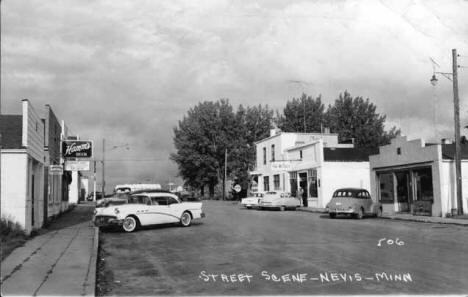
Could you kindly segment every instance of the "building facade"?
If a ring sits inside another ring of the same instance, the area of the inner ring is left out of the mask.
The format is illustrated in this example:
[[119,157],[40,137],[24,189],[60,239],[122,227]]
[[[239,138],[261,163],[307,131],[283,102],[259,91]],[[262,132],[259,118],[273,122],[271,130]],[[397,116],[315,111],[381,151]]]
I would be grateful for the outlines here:
[[[454,155],[454,144],[447,143],[433,144],[426,144],[422,139],[408,140],[403,135],[391,140],[391,144],[380,147],[378,155],[370,156],[371,194],[383,203],[383,213],[410,213],[418,215],[439,216],[446,216],[452,214],[457,207]],[[462,149],[462,191],[464,213],[467,213],[468,179],[468,144],[463,144]]]
[[334,191],[342,187],[354,187],[370,189],[368,152],[355,148],[353,144],[346,144],[338,143],[338,135],[331,133],[285,133],[272,130],[270,137],[256,143],[256,169],[250,173],[257,190],[262,192],[271,191],[282,191],[291,192],[292,196],[297,196],[299,189],[302,189],[304,206],[324,208],[331,198]]
[[44,221],[45,206],[44,205],[44,168],[45,164],[44,141],[44,124],[39,115],[28,100],[26,99],[22,101],[22,115],[1,115],[1,128],[2,138],[1,161],[1,201],[2,205],[1,212],[2,216],[20,224],[28,234],[35,229],[41,228]]
[[45,189],[44,196],[46,208],[46,213],[45,218],[51,219],[59,214],[62,210],[62,199],[63,195],[62,186],[63,188],[62,179],[62,175],[53,173],[49,171],[50,166],[61,165],[61,135],[62,127],[60,123],[52,109],[48,104],[45,108],[44,118],[45,130],[44,146],[45,156]]

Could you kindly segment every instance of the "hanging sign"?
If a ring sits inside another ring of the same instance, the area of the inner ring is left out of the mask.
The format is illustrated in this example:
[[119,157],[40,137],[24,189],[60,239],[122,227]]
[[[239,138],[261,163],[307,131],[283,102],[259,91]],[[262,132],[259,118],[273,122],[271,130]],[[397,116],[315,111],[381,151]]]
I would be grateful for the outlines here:
[[63,166],[61,165],[50,165],[49,168],[49,174],[52,175],[63,175]]
[[92,141],[88,140],[65,140],[63,141],[62,142],[62,155],[64,159],[77,158],[91,158],[92,156]]
[[90,169],[90,162],[88,161],[78,161],[66,160],[65,163],[65,170],[68,171],[89,171]]

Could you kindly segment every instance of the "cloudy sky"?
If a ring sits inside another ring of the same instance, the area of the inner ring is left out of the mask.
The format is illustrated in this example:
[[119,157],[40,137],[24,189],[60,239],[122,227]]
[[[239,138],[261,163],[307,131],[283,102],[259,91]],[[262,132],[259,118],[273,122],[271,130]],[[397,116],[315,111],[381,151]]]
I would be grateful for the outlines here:
[[[130,150],[119,148],[106,152],[108,184],[151,180],[166,183],[177,175],[176,166],[167,158],[173,150],[172,130],[190,107],[201,101],[228,98],[233,105],[267,104],[274,109],[282,109],[288,99],[299,96],[303,92],[313,96],[321,94],[326,104],[333,102],[341,91],[347,90],[353,95],[368,98],[378,106],[378,112],[386,114],[389,125],[397,125],[408,138],[422,137],[428,141],[452,136],[453,127],[452,83],[441,76],[435,89],[429,82],[433,69],[430,56],[437,62],[436,71],[451,72],[451,49],[456,48],[460,55],[459,64],[468,67],[468,0],[401,0],[364,0],[304,1],[286,0],[242,1],[212,0],[208,1],[56,0],[3,0],[1,4],[1,85],[2,114],[20,114],[22,98],[28,98],[37,110],[42,111],[45,104],[50,104],[58,117],[66,121],[71,130],[82,138],[95,140],[95,156],[101,158],[102,138],[106,139],[106,149],[129,143]],[[459,75],[462,126],[468,124],[468,68],[460,68]]]

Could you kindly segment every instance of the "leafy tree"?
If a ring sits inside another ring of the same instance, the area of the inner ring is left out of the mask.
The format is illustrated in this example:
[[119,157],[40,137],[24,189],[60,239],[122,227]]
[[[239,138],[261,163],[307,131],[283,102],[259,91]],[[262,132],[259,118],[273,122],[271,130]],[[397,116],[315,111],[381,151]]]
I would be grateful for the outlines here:
[[349,140],[353,138],[357,147],[376,148],[381,145],[388,144],[392,138],[400,134],[400,130],[393,126],[389,132],[384,130],[384,124],[386,119],[386,115],[381,115],[376,112],[376,106],[368,99],[364,100],[361,96],[353,98],[346,90],[344,94],[340,94],[338,99],[336,99],[334,105],[329,105],[326,115],[326,124],[330,127],[332,132],[338,133],[340,141]]
[[242,188],[247,188],[248,180],[248,172],[254,168],[256,160],[256,151],[255,142],[265,138],[269,136],[269,132],[272,127],[274,112],[267,106],[260,105],[244,108],[241,104],[236,112],[237,124],[237,140],[235,141],[234,154],[230,154],[228,161],[231,174],[231,177],[236,177],[237,182],[241,184]]
[[236,177],[237,181],[245,185],[248,179],[248,170],[252,169],[255,159],[255,151],[254,142],[268,136],[274,112],[265,107],[259,106],[245,108],[241,105],[235,113],[228,100],[223,99],[216,102],[203,102],[188,111],[187,115],[179,122],[178,127],[174,128],[174,142],[177,152],[170,156],[178,165],[180,174],[184,179],[187,185],[203,189],[205,185],[209,186],[210,196],[214,195],[215,185],[222,181],[224,176],[225,151],[228,155],[227,170],[229,177]]
[[214,187],[219,182],[224,164],[224,153],[233,138],[233,128],[236,124],[233,109],[228,100],[222,99],[216,102],[203,102],[188,111],[187,115],[179,123],[178,127],[174,128],[174,143],[177,153],[171,154],[171,159],[175,161],[178,165],[180,175],[183,177],[187,184],[193,187],[200,187],[209,186],[210,197],[214,195]]
[[315,99],[303,93],[301,98],[293,98],[292,101],[288,101],[283,111],[283,115],[278,115],[278,125],[281,130],[287,132],[319,132],[321,131],[325,113],[324,114],[325,107],[321,100],[321,96],[320,95]]

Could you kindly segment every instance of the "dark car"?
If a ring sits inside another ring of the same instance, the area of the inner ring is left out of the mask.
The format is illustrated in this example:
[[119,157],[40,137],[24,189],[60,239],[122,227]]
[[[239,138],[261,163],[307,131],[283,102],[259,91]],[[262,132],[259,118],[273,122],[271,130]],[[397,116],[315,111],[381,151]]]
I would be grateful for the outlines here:
[[381,216],[382,212],[382,208],[381,203],[374,201],[368,191],[364,189],[356,188],[343,188],[335,191],[331,200],[327,205],[326,208],[331,218],[335,218],[339,214],[347,214],[359,219],[362,219],[366,215]]

